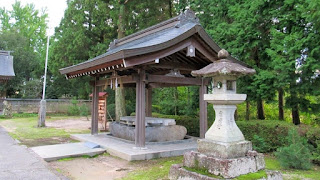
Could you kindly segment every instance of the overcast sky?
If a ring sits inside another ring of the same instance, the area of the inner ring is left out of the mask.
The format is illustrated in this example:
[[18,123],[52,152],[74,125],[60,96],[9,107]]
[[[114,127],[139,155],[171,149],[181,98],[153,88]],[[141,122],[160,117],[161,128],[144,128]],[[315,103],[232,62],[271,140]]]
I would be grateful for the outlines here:
[[[64,11],[67,7],[67,5],[66,0],[20,0],[21,4],[24,6],[27,4],[34,4],[36,9],[40,10],[46,8],[49,18],[50,35],[52,35],[54,31],[54,27],[57,27],[59,24],[61,20],[64,15]],[[0,7],[4,7],[8,10],[12,10],[12,4],[14,4],[16,0],[0,0]]]

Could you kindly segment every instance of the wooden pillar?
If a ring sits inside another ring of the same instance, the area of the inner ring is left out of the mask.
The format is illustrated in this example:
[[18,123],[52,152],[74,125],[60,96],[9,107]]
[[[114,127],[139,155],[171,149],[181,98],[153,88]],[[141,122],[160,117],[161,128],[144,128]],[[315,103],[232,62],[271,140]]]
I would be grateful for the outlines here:
[[144,83],[145,71],[140,69],[139,68],[138,75],[136,85],[136,113],[135,132],[135,146],[138,148],[145,148],[145,110],[145,81]]
[[97,85],[97,81],[100,79],[97,77],[95,77],[95,79],[93,83],[93,87],[92,100],[92,112],[91,129],[91,134],[94,135],[98,134],[98,109],[99,93],[99,89]]
[[148,117],[152,117],[152,87],[149,86],[147,89],[146,96],[146,116]]
[[207,103],[208,102],[204,101],[204,94],[208,93],[207,92],[207,86],[204,85],[204,78],[202,78],[202,82],[199,91],[199,100],[200,110],[199,114],[200,120],[200,138],[205,138],[205,134],[207,130],[208,127],[207,122]]

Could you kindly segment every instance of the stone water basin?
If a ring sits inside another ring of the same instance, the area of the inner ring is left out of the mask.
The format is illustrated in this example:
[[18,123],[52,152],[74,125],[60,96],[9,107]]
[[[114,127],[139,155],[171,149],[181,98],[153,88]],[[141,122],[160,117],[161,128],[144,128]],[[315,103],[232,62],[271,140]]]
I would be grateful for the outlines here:
[[[163,126],[176,125],[175,119],[161,118],[149,117],[145,117],[145,126],[159,126],[159,125]],[[135,116],[122,116],[124,117],[120,117],[120,123],[122,124],[131,125],[135,125]]]
[[[184,139],[187,133],[187,129],[183,126],[179,125],[176,125],[176,123],[174,119],[148,117],[146,117],[146,118],[145,122],[146,120],[145,127],[146,125],[145,134],[145,141],[148,142],[156,142],[173,141],[180,140]],[[123,117],[120,117],[120,121],[118,122],[113,122],[109,124],[109,129],[111,134],[116,137],[132,141],[135,141],[135,116],[127,116]]]

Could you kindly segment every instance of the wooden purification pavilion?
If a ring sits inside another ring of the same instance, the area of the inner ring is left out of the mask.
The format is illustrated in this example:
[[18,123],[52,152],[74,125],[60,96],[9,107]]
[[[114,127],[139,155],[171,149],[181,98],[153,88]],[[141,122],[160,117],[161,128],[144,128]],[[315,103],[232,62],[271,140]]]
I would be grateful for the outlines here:
[[[60,73],[66,76],[67,79],[75,78],[88,75],[94,77],[93,88],[93,102],[92,125],[91,134],[98,134],[98,87],[107,85],[116,84],[117,88],[121,84],[125,87],[136,87],[136,103],[135,144],[137,148],[145,148],[145,117],[151,116],[152,89],[163,87],[192,86],[200,86],[200,137],[203,138],[207,128],[207,105],[203,98],[203,94],[207,93],[207,87],[210,80],[203,78],[196,78],[191,75],[191,71],[201,69],[217,59],[217,53],[221,49],[211,38],[205,31],[195,16],[194,12],[187,10],[178,16],[150,27],[146,29],[120,39],[113,41],[110,45],[106,53],[89,60],[66,68],[60,69]],[[229,55],[229,60],[243,64]]]

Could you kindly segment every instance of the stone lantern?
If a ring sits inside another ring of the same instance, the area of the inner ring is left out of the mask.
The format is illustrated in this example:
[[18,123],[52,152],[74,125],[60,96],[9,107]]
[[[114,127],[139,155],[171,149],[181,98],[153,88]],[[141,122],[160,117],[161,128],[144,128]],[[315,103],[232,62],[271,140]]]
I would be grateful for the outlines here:
[[[236,109],[236,105],[241,103],[246,100],[246,94],[236,94],[236,79],[241,76],[249,74],[254,74],[255,70],[243,66],[239,64],[226,59],[230,55],[226,50],[222,49],[218,54],[219,60],[199,70],[191,72],[193,76],[212,77],[213,83],[213,89],[212,94],[204,94],[204,100],[208,102],[208,103],[212,103],[215,111],[215,121],[214,123],[205,134],[205,141],[209,140],[215,142],[221,146],[225,147],[226,151],[221,152],[220,157],[227,157],[234,156],[234,152],[229,152],[230,149],[226,147],[241,145],[242,147],[246,147],[246,149],[242,149],[243,153],[245,154],[247,150],[251,148],[251,142],[245,140],[243,134],[237,126],[234,119],[234,113]],[[237,148],[237,154],[241,153]],[[215,148],[217,147],[215,144]]]
[[[213,83],[213,89],[212,94],[204,94],[204,100],[212,104],[215,111],[215,120],[213,124],[206,133],[204,139],[198,139],[198,152],[191,151],[184,154],[184,159],[183,168],[179,165],[173,165],[170,170],[169,177],[171,179],[216,179],[210,177],[204,176],[197,173],[186,170],[184,167],[199,169],[206,169],[209,173],[227,178],[234,178],[243,174],[253,173],[265,168],[265,164],[263,154],[257,152],[252,150],[252,144],[250,141],[246,141],[242,133],[235,123],[234,114],[236,109],[236,105],[241,103],[246,100],[246,94],[236,94],[236,79],[241,76],[255,73],[255,70],[246,67],[238,63],[235,63],[227,59],[229,53],[223,49],[218,52],[218,60],[199,70],[192,71],[192,76],[212,77]],[[282,179],[281,173],[268,171],[267,174],[269,179]]]

